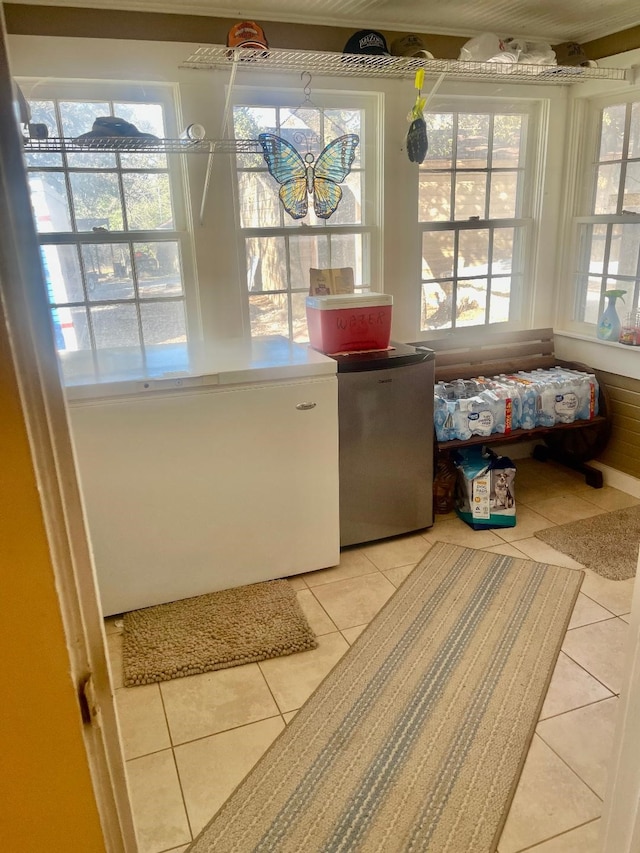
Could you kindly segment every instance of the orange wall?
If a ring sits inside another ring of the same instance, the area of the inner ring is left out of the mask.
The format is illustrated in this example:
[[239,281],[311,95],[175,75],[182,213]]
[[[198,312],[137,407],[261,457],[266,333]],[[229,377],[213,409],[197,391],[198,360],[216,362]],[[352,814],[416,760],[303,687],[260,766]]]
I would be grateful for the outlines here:
[[69,661],[29,447],[17,390],[4,319],[0,305],[0,577],[2,581],[0,596],[0,635],[3,645],[0,654],[0,749],[2,776],[0,803],[0,848],[5,851],[27,851],[35,853],[101,853],[105,849],[84,746],[79,709],[69,671]]

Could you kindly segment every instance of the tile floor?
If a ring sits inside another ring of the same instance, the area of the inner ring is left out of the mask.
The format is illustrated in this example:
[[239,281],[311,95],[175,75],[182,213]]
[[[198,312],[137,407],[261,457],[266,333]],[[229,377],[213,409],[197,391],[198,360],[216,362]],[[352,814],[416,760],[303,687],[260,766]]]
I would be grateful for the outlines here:
[[[530,459],[517,461],[517,526],[501,531],[474,531],[454,516],[436,516],[436,525],[427,531],[344,551],[339,566],[290,579],[320,643],[317,649],[282,658],[147,686],[123,689],[120,663],[121,636],[118,618],[107,619],[106,630],[140,853],[181,852],[204,826],[435,540],[572,567],[580,565],[534,537],[535,530],[639,503],[635,498],[611,488],[590,489],[578,474]],[[499,853],[597,853],[599,824],[621,681],[621,666],[633,581],[611,582],[587,571],[499,846]]]

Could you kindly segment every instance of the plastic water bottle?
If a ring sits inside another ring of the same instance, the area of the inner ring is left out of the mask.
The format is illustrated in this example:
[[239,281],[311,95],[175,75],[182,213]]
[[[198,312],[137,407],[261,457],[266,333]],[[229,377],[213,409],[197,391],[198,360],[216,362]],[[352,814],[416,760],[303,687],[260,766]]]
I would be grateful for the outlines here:
[[447,400],[445,396],[446,390],[437,386],[434,388],[434,422],[437,440],[440,441],[448,441],[456,438],[456,429],[453,415],[455,410],[456,400]]

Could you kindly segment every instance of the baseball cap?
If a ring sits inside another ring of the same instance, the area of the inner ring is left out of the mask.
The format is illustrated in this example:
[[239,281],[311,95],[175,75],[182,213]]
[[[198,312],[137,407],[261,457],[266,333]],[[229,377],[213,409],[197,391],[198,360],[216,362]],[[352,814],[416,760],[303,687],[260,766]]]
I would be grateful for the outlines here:
[[229,31],[227,37],[227,47],[266,49],[268,48],[268,43],[264,31],[261,26],[252,21],[242,21],[233,25]]
[[385,38],[381,33],[371,30],[361,30],[356,32],[348,39],[343,50],[344,54],[390,55]]
[[75,142],[85,142],[99,139],[105,137],[124,137],[145,139],[151,142],[160,142],[159,138],[151,133],[146,133],[141,131],[134,125],[121,118],[114,116],[96,117],[93,123],[92,130],[81,135],[75,138]]
[[391,45],[391,54],[395,56],[406,57],[421,57],[427,59],[434,59],[433,55],[427,50],[424,42],[420,36],[415,34],[408,34],[393,41]]

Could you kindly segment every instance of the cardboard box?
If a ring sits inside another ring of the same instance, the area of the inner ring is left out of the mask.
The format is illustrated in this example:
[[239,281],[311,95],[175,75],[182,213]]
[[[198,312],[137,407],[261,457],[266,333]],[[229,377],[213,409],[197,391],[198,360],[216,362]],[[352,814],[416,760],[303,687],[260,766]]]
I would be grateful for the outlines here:
[[320,269],[310,268],[310,286],[309,295],[313,296],[326,295],[336,295],[344,293],[354,293],[354,279],[353,268],[349,267],[347,268],[336,268]]
[[502,527],[512,527],[516,525],[515,489],[514,485],[516,469],[514,463],[507,457],[499,456],[492,451],[478,447],[455,451],[453,460],[458,472],[455,503],[457,515],[474,529],[486,529]]
[[310,296],[306,298],[306,310],[310,342],[312,347],[326,354],[332,354],[370,350],[382,350],[389,346],[391,327],[392,297],[386,294],[370,293],[322,296]]

